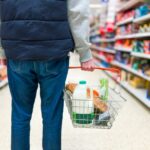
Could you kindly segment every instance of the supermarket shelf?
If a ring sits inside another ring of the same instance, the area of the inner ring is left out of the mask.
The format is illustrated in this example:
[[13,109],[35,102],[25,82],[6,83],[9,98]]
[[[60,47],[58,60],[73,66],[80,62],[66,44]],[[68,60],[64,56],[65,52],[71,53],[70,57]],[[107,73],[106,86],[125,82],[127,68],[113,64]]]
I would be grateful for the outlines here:
[[113,39],[100,39],[100,42],[115,42],[115,38],[111,38]]
[[99,56],[98,54],[94,53],[92,53],[93,56],[103,61],[107,62],[108,61],[104,58],[106,57]]
[[150,14],[146,15],[142,17],[137,18],[132,21],[135,23],[141,23],[145,21],[150,20]]
[[145,32],[147,33],[139,33],[135,34],[123,35],[116,36],[116,40],[123,39],[137,38],[139,38],[150,37],[150,32]]
[[132,51],[132,49],[120,47],[115,47],[115,50],[119,51],[130,52]]
[[130,1],[125,3],[119,10],[118,8],[118,12],[125,11],[129,9],[131,9],[140,4],[144,2],[144,0],[130,0]]
[[91,32],[90,35],[91,37],[96,36],[98,36],[100,33],[96,31],[97,32]]
[[141,53],[137,52],[132,52],[131,55],[134,56],[142,58],[150,59],[150,54]]
[[150,32],[146,32],[148,33],[139,33],[135,34],[135,38],[139,38],[150,37]]
[[93,40],[91,40],[95,43],[108,42],[115,42],[116,39],[115,38],[111,39],[104,39],[97,37],[99,38],[97,38]]
[[137,89],[133,87],[126,82],[121,82],[121,85],[128,91],[137,98],[148,107],[150,108],[150,100],[146,98],[146,90],[144,89]]
[[7,78],[5,79],[4,80],[0,82],[0,88],[4,87],[8,82],[8,79]]
[[118,22],[116,25],[117,26],[119,26],[130,23],[132,22],[134,18],[132,17],[129,18],[123,21]]
[[100,42],[100,38],[98,37],[93,40],[92,38],[91,42],[94,43],[99,43]]
[[106,48],[100,47],[93,45],[92,44],[91,49],[99,51],[103,51],[103,52],[115,54],[116,53],[115,50],[108,49]]
[[145,79],[146,80],[150,81],[150,77],[149,77],[145,75],[141,72],[139,72],[133,69],[132,68],[120,63],[116,61],[113,61],[112,64],[113,65],[117,66],[121,68],[134,74],[140,77]]
[[116,36],[116,40],[124,39],[135,38],[135,34],[130,34],[128,35],[120,35]]

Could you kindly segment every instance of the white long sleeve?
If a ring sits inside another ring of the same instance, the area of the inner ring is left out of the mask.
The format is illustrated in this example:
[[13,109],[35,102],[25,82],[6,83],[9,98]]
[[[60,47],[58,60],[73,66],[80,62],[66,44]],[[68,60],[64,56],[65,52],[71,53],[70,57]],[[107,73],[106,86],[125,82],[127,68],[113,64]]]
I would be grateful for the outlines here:
[[72,34],[75,42],[75,50],[79,53],[81,62],[85,62],[91,59],[92,57],[91,51],[90,48],[89,36],[90,26],[89,19],[90,7],[89,9],[90,0],[68,0],[68,13],[69,21],[71,29]]

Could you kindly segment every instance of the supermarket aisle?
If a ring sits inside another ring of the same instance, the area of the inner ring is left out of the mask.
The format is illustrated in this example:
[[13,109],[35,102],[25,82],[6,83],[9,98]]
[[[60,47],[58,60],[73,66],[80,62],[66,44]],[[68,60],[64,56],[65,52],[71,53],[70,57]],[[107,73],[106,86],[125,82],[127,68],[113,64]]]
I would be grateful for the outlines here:
[[[63,129],[63,134],[62,138],[63,144],[63,150],[150,150],[149,144],[150,138],[149,130],[150,132],[150,111],[143,106],[139,101],[133,99],[134,98],[127,94],[126,97],[128,100],[124,107],[121,111],[112,129],[110,130],[86,129],[75,129],[72,127],[70,119],[67,111],[65,106],[64,116]],[[1,90],[0,99],[0,150],[10,150],[10,104],[11,104],[8,87]],[[32,122],[31,143],[31,150],[41,150],[41,125],[40,102],[40,98],[38,93],[36,100]],[[92,84],[99,75],[99,71],[95,71],[92,75],[88,73],[87,76]],[[82,76],[81,72],[76,70],[77,71],[70,71],[68,78],[73,80],[73,79],[78,77],[78,75]],[[71,63],[71,65],[76,65],[77,57],[73,56]]]

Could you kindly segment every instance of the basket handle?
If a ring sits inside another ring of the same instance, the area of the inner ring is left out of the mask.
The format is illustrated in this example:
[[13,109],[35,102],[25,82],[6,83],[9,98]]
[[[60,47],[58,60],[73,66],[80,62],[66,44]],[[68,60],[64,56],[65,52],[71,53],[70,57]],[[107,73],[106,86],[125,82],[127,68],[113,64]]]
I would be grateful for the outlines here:
[[[116,68],[108,68],[98,67],[94,67],[94,69],[106,71],[112,72],[118,74],[119,79],[121,80],[121,70]],[[81,69],[81,66],[70,66],[69,69]]]

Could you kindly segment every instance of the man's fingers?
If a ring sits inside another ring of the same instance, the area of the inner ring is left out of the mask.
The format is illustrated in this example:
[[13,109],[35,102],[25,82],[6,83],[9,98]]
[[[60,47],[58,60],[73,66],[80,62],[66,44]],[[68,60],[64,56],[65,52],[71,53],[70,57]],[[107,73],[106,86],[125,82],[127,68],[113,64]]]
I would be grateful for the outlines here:
[[82,63],[81,64],[82,67],[81,68],[82,70],[87,71],[94,71],[95,67],[94,61],[93,60],[89,60],[89,61]]
[[84,67],[83,65],[82,70],[87,71],[94,71],[94,68],[96,67],[92,66],[88,66]]

